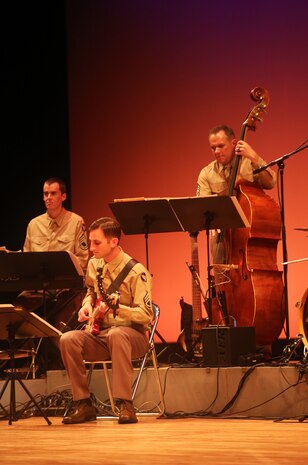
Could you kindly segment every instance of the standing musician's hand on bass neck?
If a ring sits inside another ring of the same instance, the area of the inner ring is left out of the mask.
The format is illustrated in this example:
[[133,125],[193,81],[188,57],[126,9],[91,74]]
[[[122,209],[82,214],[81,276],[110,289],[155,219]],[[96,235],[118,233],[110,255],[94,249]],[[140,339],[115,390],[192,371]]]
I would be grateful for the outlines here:
[[[267,164],[247,142],[243,140],[239,140],[236,144],[235,149],[235,154],[243,158],[250,160],[252,169],[254,170],[260,168]],[[273,181],[273,173],[265,169],[265,170],[259,173],[258,176],[259,180],[261,180],[264,188],[271,188]]]
[[259,163],[263,162],[262,158],[258,155],[256,151],[246,142],[242,140],[239,140],[236,145],[235,150],[235,154],[249,159],[250,160],[252,164],[258,165]]

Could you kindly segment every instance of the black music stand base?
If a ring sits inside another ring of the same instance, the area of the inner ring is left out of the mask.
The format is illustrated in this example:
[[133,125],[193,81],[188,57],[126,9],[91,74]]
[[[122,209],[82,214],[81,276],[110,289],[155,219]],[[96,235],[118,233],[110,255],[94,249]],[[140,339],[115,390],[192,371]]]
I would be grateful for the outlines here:
[[[36,407],[39,412],[45,419],[49,426],[51,422],[41,408],[23,382],[20,378],[18,373],[15,367],[15,356],[16,352],[18,352],[15,348],[15,340],[14,333],[9,327],[8,331],[10,332],[9,338],[10,342],[10,349],[6,351],[10,358],[10,363],[9,376],[6,380],[2,388],[0,395],[0,402],[7,388],[10,384],[10,402],[9,413],[7,410],[1,403],[0,405],[2,410],[5,414],[4,418],[8,417],[9,421],[9,425],[11,425],[13,421],[17,421],[22,415],[32,404]],[[16,381],[18,382],[26,393],[30,400],[21,410],[21,412],[16,412],[16,393],[15,389],[16,385]]]
[[[9,421],[10,426],[14,420],[16,422],[32,403],[50,426],[52,424],[38,404],[19,376],[15,364],[15,359],[19,356],[26,357],[25,352],[29,352],[16,349],[16,339],[51,337],[60,337],[62,333],[36,314],[17,308],[10,304],[0,304],[0,339],[7,339],[9,343],[9,349],[0,352],[3,355],[10,360],[9,376],[4,383],[0,395],[0,402],[6,389],[10,385],[10,394],[9,411],[0,403],[1,410],[5,413],[5,419],[8,415]],[[24,408],[18,414],[16,411],[16,398],[15,387],[17,381],[30,399]]]
[[[10,372],[10,376],[5,382],[5,383],[0,394],[0,401],[7,387],[10,382],[10,406],[9,413],[6,409],[2,404],[0,404],[1,408],[5,414],[5,418],[9,417],[9,425],[11,425],[13,421],[16,421],[21,418],[23,412],[27,410],[33,403],[39,412],[45,419],[48,424],[49,425],[53,424],[52,423],[40,407],[23,382],[19,377],[14,368],[12,368]],[[17,380],[28,396],[30,400],[27,404],[22,410],[21,412],[16,412],[16,406],[15,383]]]

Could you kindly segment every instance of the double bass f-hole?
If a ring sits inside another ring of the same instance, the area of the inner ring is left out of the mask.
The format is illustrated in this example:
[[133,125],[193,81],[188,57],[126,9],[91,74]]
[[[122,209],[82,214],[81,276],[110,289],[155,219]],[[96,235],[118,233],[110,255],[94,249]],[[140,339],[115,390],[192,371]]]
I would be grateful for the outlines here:
[[242,257],[241,264],[242,262],[241,271],[241,276],[243,280],[247,280],[248,278],[247,270],[247,266],[245,256],[245,251],[242,249],[239,250],[239,255],[243,256]]

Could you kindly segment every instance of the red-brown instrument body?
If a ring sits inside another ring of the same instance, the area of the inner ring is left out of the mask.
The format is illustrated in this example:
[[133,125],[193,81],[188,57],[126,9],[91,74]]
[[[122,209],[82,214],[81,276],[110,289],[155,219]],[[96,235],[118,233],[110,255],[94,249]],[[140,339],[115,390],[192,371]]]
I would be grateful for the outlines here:
[[238,326],[255,326],[257,345],[267,345],[273,343],[279,336],[283,328],[285,317],[283,301],[283,285],[282,272],[277,269],[277,246],[281,236],[281,217],[279,208],[276,202],[259,187],[253,183],[240,182],[237,189],[237,198],[251,226],[247,228],[240,228],[227,231],[226,238],[229,249],[228,263],[238,265],[238,269],[228,271],[230,282],[223,285],[226,296],[228,314],[234,317]]

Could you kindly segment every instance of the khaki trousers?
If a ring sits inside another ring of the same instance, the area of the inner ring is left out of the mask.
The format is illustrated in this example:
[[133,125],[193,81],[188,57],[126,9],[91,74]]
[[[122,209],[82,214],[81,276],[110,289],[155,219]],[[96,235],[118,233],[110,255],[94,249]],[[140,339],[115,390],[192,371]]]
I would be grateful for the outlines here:
[[85,330],[75,330],[64,333],[60,339],[59,347],[61,352],[61,356],[69,378],[71,385],[73,400],[78,400],[90,397],[90,392],[87,380],[86,368],[83,361],[112,360],[112,391],[114,399],[132,400],[132,394],[133,370],[132,359],[144,356],[149,346],[149,342],[147,334],[142,333],[130,327],[122,326],[116,326],[103,331],[98,337]]

